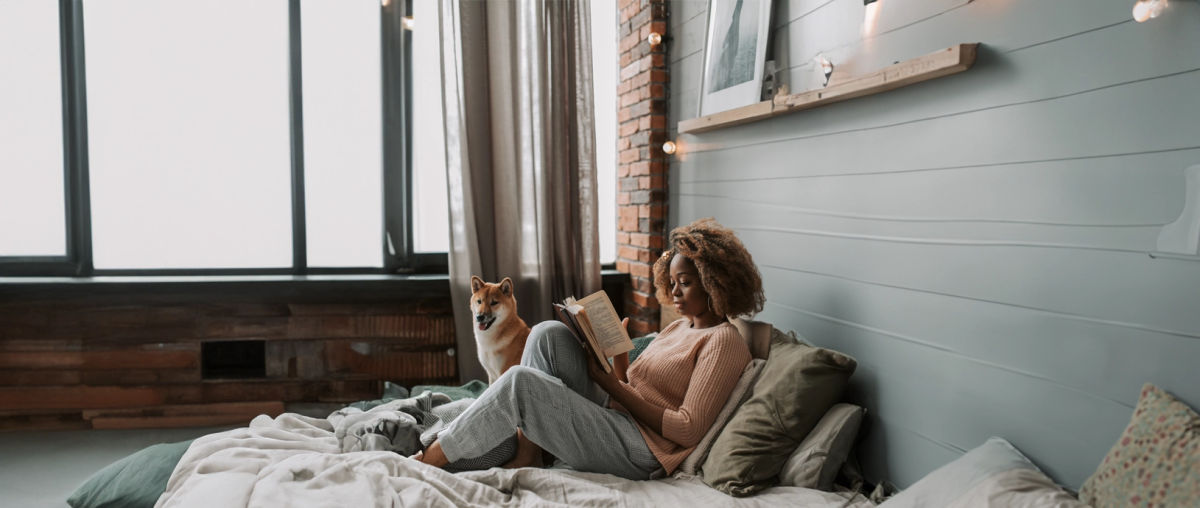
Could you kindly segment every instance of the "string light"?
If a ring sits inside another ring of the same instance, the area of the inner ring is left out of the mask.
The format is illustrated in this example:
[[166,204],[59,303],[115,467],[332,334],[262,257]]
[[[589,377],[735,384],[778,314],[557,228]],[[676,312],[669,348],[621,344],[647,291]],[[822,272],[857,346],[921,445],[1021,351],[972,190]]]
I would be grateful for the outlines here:
[[677,148],[676,144],[671,141],[666,141],[662,147],[663,152],[667,154],[673,154],[676,152]]
[[1158,17],[1168,5],[1168,0],[1140,0],[1133,6],[1133,16],[1136,21],[1143,22],[1149,19]]
[[656,32],[651,32],[647,38],[647,42],[652,46],[658,46],[662,41],[662,35]]

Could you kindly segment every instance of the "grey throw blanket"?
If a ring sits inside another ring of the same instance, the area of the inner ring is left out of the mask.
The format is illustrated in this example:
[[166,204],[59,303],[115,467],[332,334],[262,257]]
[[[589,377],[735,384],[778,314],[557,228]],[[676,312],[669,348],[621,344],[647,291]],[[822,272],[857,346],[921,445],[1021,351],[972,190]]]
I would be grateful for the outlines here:
[[[476,399],[461,399],[453,402],[445,393],[425,392],[415,397],[394,400],[374,407],[366,411],[354,406],[347,407],[330,414],[326,421],[333,427],[342,452],[365,451],[392,451],[405,456],[410,456],[430,445],[437,439],[438,434],[466,410]],[[450,471],[481,470],[501,465],[515,457],[517,442],[515,436],[481,457],[459,460],[445,467]]]

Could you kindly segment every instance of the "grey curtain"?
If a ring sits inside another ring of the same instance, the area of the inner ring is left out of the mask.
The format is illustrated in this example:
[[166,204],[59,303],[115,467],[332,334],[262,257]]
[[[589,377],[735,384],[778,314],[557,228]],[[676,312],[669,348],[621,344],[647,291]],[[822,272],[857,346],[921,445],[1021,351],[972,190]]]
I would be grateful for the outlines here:
[[600,289],[589,10],[586,0],[441,0],[439,17],[450,218],[450,280],[457,328],[460,372],[463,380],[487,378],[477,358],[469,305],[471,275],[478,275],[490,283],[511,277],[520,315],[530,326],[553,317],[551,303],[572,295],[580,298]]

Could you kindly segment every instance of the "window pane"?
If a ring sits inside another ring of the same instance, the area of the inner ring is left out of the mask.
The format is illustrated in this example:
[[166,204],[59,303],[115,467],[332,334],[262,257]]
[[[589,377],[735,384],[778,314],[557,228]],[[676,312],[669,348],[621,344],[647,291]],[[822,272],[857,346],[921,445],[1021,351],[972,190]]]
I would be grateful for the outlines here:
[[414,29],[412,33],[413,79],[413,176],[414,250],[418,252],[448,252],[449,246],[448,191],[447,187],[441,86],[440,55],[437,25],[438,15],[438,2],[418,1],[414,3]]
[[321,267],[378,267],[383,265],[381,40],[380,39],[380,0],[302,0],[301,17],[306,214],[308,265]]
[[42,0],[0,0],[0,256],[66,256],[65,198],[63,156],[62,96],[59,37],[58,2]]
[[287,267],[292,265],[289,95],[288,90],[288,3],[281,1],[208,0],[201,2],[150,0],[84,0],[84,7],[94,265],[98,268],[242,268]]
[[597,1],[591,3],[594,108],[598,189],[597,195],[599,216],[598,222],[601,264],[615,263],[617,255],[616,236],[616,148],[617,138],[616,70],[618,63],[616,52],[617,43],[616,30],[616,7],[613,2]]

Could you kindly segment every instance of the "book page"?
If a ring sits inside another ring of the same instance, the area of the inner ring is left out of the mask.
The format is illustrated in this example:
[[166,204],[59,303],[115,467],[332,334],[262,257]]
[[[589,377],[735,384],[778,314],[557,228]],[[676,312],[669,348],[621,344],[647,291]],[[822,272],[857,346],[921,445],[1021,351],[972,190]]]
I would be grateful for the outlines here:
[[[586,310],[580,306],[572,303],[567,306],[554,304],[555,309],[558,313],[560,321],[567,325],[573,335],[580,343],[583,348],[594,355],[607,372],[611,372],[611,367],[606,359],[599,351],[591,331],[591,326],[587,319]],[[575,302],[572,297],[567,302]]]
[[573,308],[578,308],[576,316],[581,328],[584,332],[590,345],[588,349],[594,352],[599,362],[604,368],[606,372],[611,372],[611,365],[609,364],[607,356],[603,354],[603,349],[599,347],[598,342],[586,310],[586,309],[574,304]]
[[[588,349],[589,347],[579,324],[570,308],[559,304],[553,304],[560,321],[566,325],[571,333],[584,349]],[[577,306],[572,306],[578,308],[582,309]]]
[[633,344],[627,332],[622,325],[617,313],[611,302],[603,291],[599,291],[576,302],[585,309],[585,310],[592,333],[600,350],[605,357],[612,357],[633,349]]

